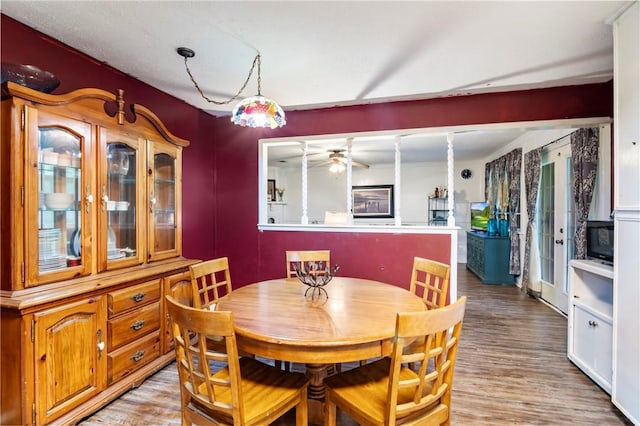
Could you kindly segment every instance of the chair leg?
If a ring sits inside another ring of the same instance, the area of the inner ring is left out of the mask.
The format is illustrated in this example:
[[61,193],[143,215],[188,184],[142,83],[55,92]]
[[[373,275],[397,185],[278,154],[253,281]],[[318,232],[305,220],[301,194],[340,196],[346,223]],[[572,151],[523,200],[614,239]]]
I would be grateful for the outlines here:
[[302,393],[301,397],[301,401],[297,404],[296,409],[296,426],[308,426],[308,397],[306,388]]
[[336,406],[330,399],[325,397],[324,420],[324,426],[336,426]]

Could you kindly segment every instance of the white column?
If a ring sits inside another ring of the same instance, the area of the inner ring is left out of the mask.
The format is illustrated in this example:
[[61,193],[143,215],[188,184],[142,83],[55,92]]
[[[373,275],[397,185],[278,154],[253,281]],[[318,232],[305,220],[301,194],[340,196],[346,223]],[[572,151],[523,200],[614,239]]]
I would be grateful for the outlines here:
[[395,149],[395,174],[394,203],[394,210],[395,226],[401,226],[402,223],[401,216],[400,202],[401,198],[401,163],[400,140],[400,136],[396,135],[394,143]]
[[307,172],[308,152],[308,142],[305,141],[303,146],[302,165],[302,192],[301,196],[302,204],[302,209],[301,224],[305,225],[308,224],[308,208],[307,204],[308,180]]
[[351,192],[352,184],[352,146],[353,138],[347,138],[347,154],[346,177],[346,204],[347,220],[347,224],[352,225],[354,222],[353,218],[352,203],[352,196]]
[[448,161],[447,166],[447,185],[448,207],[448,216],[447,225],[451,227],[455,226],[454,207],[454,195],[455,191],[454,184],[454,162],[453,145],[454,133],[447,133],[447,142],[448,146],[447,153],[447,157]]

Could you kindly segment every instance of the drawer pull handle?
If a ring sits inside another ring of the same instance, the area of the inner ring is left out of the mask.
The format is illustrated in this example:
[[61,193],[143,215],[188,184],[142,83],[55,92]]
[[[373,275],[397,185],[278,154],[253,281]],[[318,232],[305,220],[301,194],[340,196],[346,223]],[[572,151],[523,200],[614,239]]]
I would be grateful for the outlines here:
[[598,323],[597,322],[593,320],[589,320],[588,323],[589,327],[597,327],[598,325]]
[[132,361],[137,362],[141,360],[144,357],[145,351],[141,350],[137,352],[132,356],[130,358]]
[[143,300],[145,296],[145,293],[143,292],[139,293],[138,293],[132,296],[132,300],[136,302],[139,302]]
[[139,320],[135,322],[129,327],[135,331],[137,331],[143,328],[145,321],[143,320]]

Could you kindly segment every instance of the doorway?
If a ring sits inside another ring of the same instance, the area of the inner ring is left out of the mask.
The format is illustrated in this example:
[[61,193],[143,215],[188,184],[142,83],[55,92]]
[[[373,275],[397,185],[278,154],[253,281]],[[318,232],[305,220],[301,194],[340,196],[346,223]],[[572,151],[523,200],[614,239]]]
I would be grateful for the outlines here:
[[541,298],[566,315],[568,308],[568,260],[573,258],[574,245],[575,215],[573,198],[571,164],[571,145],[567,143],[561,146],[552,148],[544,151],[542,159],[540,185],[540,195],[538,199],[538,221],[541,274]]

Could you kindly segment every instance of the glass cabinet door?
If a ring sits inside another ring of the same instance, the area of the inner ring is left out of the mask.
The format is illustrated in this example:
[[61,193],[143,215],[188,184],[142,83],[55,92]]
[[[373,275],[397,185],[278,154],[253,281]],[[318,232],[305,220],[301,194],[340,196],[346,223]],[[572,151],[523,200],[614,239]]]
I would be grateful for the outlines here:
[[85,123],[55,116],[30,108],[26,134],[28,155],[27,171],[25,209],[27,220],[27,232],[26,245],[27,269],[26,286],[87,274],[91,270],[90,235],[82,235],[86,228],[90,234],[90,217],[92,194],[89,184],[90,178],[85,170],[86,160],[90,156],[88,143],[91,135],[91,127]]
[[99,247],[99,270],[107,270],[142,263],[144,251],[141,235],[143,227],[141,207],[143,203],[144,187],[144,141],[102,128],[100,132],[101,146],[99,161],[101,168],[99,187],[100,194]]
[[181,252],[181,221],[176,206],[180,206],[180,184],[177,180],[177,176],[181,176],[181,149],[160,145],[149,141],[149,185],[150,189],[149,198],[149,260],[155,260],[178,256]]

